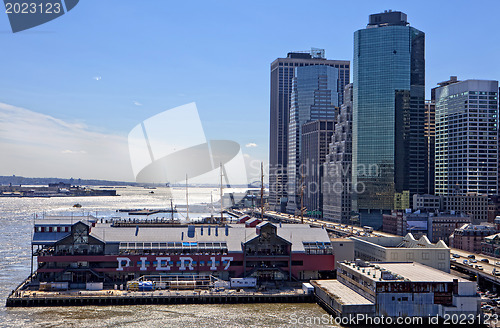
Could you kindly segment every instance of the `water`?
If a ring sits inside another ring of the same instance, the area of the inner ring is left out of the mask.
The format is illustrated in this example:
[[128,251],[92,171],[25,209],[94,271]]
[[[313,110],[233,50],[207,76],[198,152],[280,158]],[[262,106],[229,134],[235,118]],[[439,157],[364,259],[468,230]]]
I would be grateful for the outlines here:
[[[170,208],[170,197],[179,201],[185,197],[185,190],[181,188],[168,189],[160,188],[154,190],[154,194],[149,194],[151,190],[137,187],[118,188],[119,197],[79,197],[57,198],[0,198],[0,222],[1,226],[0,251],[0,327],[186,327],[318,327],[312,320],[326,316],[326,312],[316,304],[239,304],[217,305],[165,305],[60,307],[32,308],[4,308],[5,300],[12,290],[30,274],[30,244],[34,213],[51,215],[72,213],[76,215],[89,214],[108,217],[117,215],[116,209],[129,208]],[[214,202],[217,194],[212,188],[189,188],[189,204],[210,202],[210,191],[214,191]],[[72,208],[75,203],[81,204],[82,208]],[[167,213],[160,213],[159,217],[170,215]]]

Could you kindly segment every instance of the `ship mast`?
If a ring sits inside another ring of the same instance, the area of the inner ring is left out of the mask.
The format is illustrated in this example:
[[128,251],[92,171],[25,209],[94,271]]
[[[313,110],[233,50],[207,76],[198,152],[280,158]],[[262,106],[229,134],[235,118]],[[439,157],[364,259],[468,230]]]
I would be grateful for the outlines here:
[[187,210],[186,215],[186,219],[189,219],[189,211],[188,194],[188,176],[186,173],[186,212]]
[[211,222],[214,222],[214,210],[213,197],[213,193],[211,190],[211,204],[210,202],[211,208]]
[[301,169],[301,187],[300,202],[301,200],[300,206],[301,224],[305,223],[304,222],[304,211],[305,209],[303,205],[304,188],[305,188],[304,184],[304,180],[303,167]]
[[261,162],[261,188],[260,193],[261,211],[261,219],[265,218],[264,217],[264,204],[263,200],[264,190],[264,181],[263,166],[263,162]]
[[223,170],[221,162],[220,165],[220,202],[220,213],[221,217],[220,219],[220,223],[223,223]]

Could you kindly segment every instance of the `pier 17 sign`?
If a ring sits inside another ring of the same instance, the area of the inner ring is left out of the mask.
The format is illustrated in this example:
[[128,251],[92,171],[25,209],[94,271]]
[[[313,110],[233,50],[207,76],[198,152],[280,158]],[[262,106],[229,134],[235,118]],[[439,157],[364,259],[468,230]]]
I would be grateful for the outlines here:
[[234,257],[222,256],[212,256],[201,259],[197,261],[190,256],[179,256],[175,259],[169,256],[150,257],[144,256],[136,257],[117,257],[116,259],[118,263],[116,271],[163,271],[172,271],[170,269],[182,271],[205,268],[208,270],[213,271],[228,270]]

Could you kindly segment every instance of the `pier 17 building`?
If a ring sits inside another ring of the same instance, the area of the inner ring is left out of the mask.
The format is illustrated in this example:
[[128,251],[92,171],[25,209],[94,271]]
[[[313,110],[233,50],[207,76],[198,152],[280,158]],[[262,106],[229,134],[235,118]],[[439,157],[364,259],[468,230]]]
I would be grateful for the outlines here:
[[211,275],[225,280],[238,277],[255,277],[261,281],[270,280],[305,280],[326,277],[334,268],[334,257],[329,237],[325,229],[312,227],[304,224],[275,224],[252,219],[236,224],[217,225],[211,224],[193,224],[187,225],[164,222],[160,219],[135,220],[131,219],[113,219],[104,220],[91,217],[80,218],[39,219],[35,221],[32,245],[33,265],[37,264],[34,282],[69,282],[70,286],[90,282],[102,282],[106,285],[120,284],[147,275],[187,274]]

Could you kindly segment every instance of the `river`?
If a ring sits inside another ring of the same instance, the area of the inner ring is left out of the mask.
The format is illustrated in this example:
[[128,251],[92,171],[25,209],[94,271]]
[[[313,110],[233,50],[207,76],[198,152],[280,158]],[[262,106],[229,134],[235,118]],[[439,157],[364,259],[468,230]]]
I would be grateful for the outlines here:
[[[116,210],[126,208],[170,208],[170,197],[181,203],[186,191],[182,188],[158,188],[153,190],[136,187],[116,188],[119,197],[73,197],[51,198],[0,198],[0,222],[1,226],[0,251],[0,299],[3,303],[0,307],[0,327],[185,327],[317,327],[319,323],[325,322],[328,316],[322,308],[315,304],[235,304],[213,305],[166,305],[57,307],[23,308],[5,308],[5,300],[12,290],[30,274],[30,246],[34,215],[54,215],[63,214],[84,215],[91,214],[100,217],[108,217],[117,215]],[[211,190],[216,201],[217,190],[212,188],[189,188],[189,204],[209,202]],[[81,204],[82,208],[72,208],[75,203]],[[169,216],[164,213],[159,216]]]

